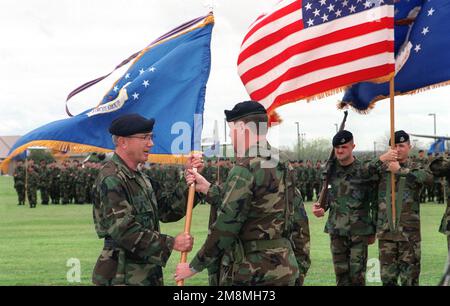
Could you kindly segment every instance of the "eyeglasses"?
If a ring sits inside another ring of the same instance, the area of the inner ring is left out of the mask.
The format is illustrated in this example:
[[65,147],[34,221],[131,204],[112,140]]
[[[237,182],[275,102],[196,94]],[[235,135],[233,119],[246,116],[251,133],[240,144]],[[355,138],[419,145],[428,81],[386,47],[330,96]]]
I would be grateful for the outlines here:
[[138,135],[132,136],[127,136],[127,138],[135,138],[140,139],[144,141],[149,141],[154,139],[154,135],[152,134],[145,134],[147,135],[136,136]]

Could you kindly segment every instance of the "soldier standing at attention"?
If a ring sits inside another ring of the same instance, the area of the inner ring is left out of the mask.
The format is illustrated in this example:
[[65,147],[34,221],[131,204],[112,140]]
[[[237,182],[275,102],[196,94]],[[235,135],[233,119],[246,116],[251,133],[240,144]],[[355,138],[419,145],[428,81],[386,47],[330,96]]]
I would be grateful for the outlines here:
[[28,166],[27,181],[27,195],[30,207],[31,208],[35,208],[37,203],[37,191],[39,184],[39,176],[33,163]]
[[[427,194],[428,202],[434,202],[434,197],[435,193],[434,188],[434,182],[435,181],[431,180],[425,184],[425,187],[427,191]],[[433,156],[431,152],[429,153],[427,153],[427,164],[428,164],[433,160]]]
[[[423,150],[419,150],[418,153],[417,162],[422,168],[426,168],[427,167],[429,162],[425,155],[425,151]],[[420,197],[420,203],[425,203],[426,201],[426,192],[427,190],[425,185],[421,190]]]
[[309,255],[302,252],[309,241],[309,231],[307,243],[299,221],[303,203],[300,194],[295,192],[294,170],[289,166],[288,156],[280,156],[278,150],[271,148],[266,139],[268,119],[265,108],[256,101],[245,101],[236,105],[231,111],[225,111],[226,119],[230,127],[230,134],[237,158],[236,166],[231,169],[224,185],[213,185],[197,172],[189,171],[186,175],[187,183],[196,182],[196,190],[206,195],[207,202],[218,207],[217,218],[209,229],[206,241],[190,263],[184,263],[177,266],[175,277],[176,281],[190,277],[220,260],[219,285],[291,285],[300,284],[298,261],[302,261],[302,256]]
[[24,205],[25,203],[25,167],[22,160],[18,160],[13,176],[14,178],[14,188],[15,188],[18,195],[18,205]]
[[[441,233],[447,236],[448,250],[450,252],[450,192],[449,188],[450,184],[450,159],[446,157],[439,157],[432,161],[429,167],[434,176],[445,178],[447,183],[445,186],[447,199],[446,209],[442,218],[439,230]],[[449,257],[450,259],[450,253]]]
[[[186,213],[187,186],[183,179],[176,189],[168,191],[162,189],[162,184],[153,180],[149,180],[145,174],[139,170],[139,164],[146,163],[150,149],[153,145],[152,134],[154,119],[147,119],[137,114],[129,114],[121,116],[114,120],[110,126],[109,131],[112,135],[115,146],[115,152],[111,160],[102,167],[94,185],[94,198],[93,215],[95,227],[98,237],[104,240],[104,247],[93,271],[93,283],[97,285],[163,285],[163,275],[162,270],[173,250],[187,252],[192,249],[193,239],[190,235],[183,233],[174,237],[161,233],[159,222],[174,222],[180,220]],[[202,167],[194,162],[193,167]]]
[[[424,184],[434,179],[430,171],[413,162],[409,158],[409,153],[411,148],[409,136],[404,130],[395,131],[395,150],[389,149],[387,153],[380,156],[379,168],[380,178],[378,194],[377,237],[379,241],[379,255],[381,271],[381,279],[384,286],[397,286],[399,280],[403,286],[418,286],[419,282],[421,254],[420,209],[420,192]],[[396,189],[396,203],[391,203],[391,173],[395,173]],[[396,206],[396,221],[392,216],[392,205]]]
[[311,160],[307,160],[305,172],[306,180],[306,201],[311,202],[309,201],[313,201],[313,188],[315,177],[315,173]]
[[86,195],[86,187],[87,177],[86,168],[83,168],[83,164],[77,163],[75,168],[73,170],[73,174],[75,189],[75,194],[74,203],[77,204],[84,204],[86,199],[85,197]]
[[71,187],[71,178],[70,165],[69,161],[64,161],[61,168],[60,174],[60,178],[59,183],[60,183],[60,187],[61,205],[65,205],[70,203],[70,199],[69,199]]
[[48,205],[49,201],[49,196],[50,176],[50,171],[48,166],[47,165],[45,160],[41,160],[38,175],[39,173],[39,187],[41,195],[41,204],[44,205]]
[[[353,152],[355,146],[352,133],[343,129],[334,136],[332,142],[336,158],[329,174],[329,186],[326,209],[329,210],[328,220],[324,231],[330,235],[330,244],[336,279],[337,286],[364,286],[368,252],[368,245],[375,242],[375,225],[373,216],[376,204],[371,201],[376,184],[376,178],[373,177],[364,163],[354,157]],[[325,210],[316,201],[313,205],[313,212],[316,217],[324,217]]]
[[59,166],[56,162],[53,162],[50,166],[50,196],[52,204],[59,204],[60,202],[60,174],[61,170]]

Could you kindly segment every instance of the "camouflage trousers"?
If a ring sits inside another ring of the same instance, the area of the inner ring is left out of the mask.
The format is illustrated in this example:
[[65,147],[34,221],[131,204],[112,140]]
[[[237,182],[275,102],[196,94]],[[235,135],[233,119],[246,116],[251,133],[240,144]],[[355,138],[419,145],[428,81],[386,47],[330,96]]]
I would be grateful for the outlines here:
[[208,282],[209,286],[217,286],[219,285],[220,273],[220,262],[217,260],[215,260],[212,264],[207,267],[208,273]]
[[237,259],[236,252],[232,255],[224,255],[221,261],[219,280],[219,286],[294,286],[299,277],[299,271],[294,252],[291,247],[277,247],[279,248],[268,249],[245,253],[242,259]]
[[49,191],[47,187],[42,187],[40,188],[41,198],[41,204],[43,204],[45,205],[49,203]]
[[106,247],[102,250],[94,268],[92,279],[93,284],[100,286],[164,286],[162,267],[154,264],[151,264],[142,260],[131,259],[128,257],[123,249],[113,249]]
[[428,200],[429,202],[433,202],[434,200],[434,186],[428,186],[427,189],[427,194]]
[[59,204],[60,200],[60,193],[59,186],[57,185],[51,185],[50,188],[50,196],[52,204]]
[[434,188],[435,192],[436,200],[439,204],[443,204],[444,202],[444,198],[443,185],[439,182],[440,183],[435,183]]
[[426,195],[426,188],[423,187],[421,190],[420,195],[420,203],[425,203],[426,201],[427,196]]
[[63,184],[61,187],[61,190],[62,204],[67,204],[71,202],[71,186],[67,184]]
[[86,190],[84,186],[85,185],[78,185],[77,183],[75,191],[75,203],[80,204],[86,203],[85,202],[85,200]]
[[23,186],[16,186],[16,191],[18,195],[18,204],[20,205],[24,205],[25,201],[25,187]]
[[309,183],[307,183],[305,188],[306,194],[306,200],[308,201],[312,201],[313,199],[313,185]]
[[35,188],[28,188],[27,191],[27,195],[29,203],[30,208],[32,208],[36,207],[37,199],[37,189]]
[[349,236],[330,235],[330,243],[332,256],[336,278],[336,282],[337,286],[365,286],[365,279],[368,251],[368,236],[357,235]]
[[397,286],[399,279],[402,286],[418,286],[419,282],[421,253],[421,245],[420,241],[401,241],[379,240],[379,253],[381,276],[383,286]]

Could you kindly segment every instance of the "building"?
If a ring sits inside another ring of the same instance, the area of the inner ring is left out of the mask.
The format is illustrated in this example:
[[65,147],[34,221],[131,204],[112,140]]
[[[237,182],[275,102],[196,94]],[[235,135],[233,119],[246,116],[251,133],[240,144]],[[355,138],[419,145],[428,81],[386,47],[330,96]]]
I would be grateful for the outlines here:
[[[22,136],[0,136],[0,162],[1,162],[7,157],[10,150],[18,139]],[[9,169],[8,174],[12,174],[13,170],[13,163],[9,164]]]

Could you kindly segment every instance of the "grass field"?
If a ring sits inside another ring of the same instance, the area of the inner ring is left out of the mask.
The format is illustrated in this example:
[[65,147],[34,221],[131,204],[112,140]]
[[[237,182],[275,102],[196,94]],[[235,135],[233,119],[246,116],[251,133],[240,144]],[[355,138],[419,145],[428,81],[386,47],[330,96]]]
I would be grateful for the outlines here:
[[[45,206],[38,204],[36,209],[31,209],[27,206],[17,206],[17,199],[11,177],[0,177],[0,285],[90,285],[91,272],[102,247],[102,241],[96,237],[92,220],[92,205],[53,205]],[[446,241],[445,236],[437,232],[444,209],[443,205],[428,203],[423,205],[421,210],[422,230],[422,260],[421,285],[436,285],[440,280],[446,258]],[[335,280],[329,247],[329,236],[323,232],[325,218],[319,219],[312,217],[310,221],[311,233],[311,252],[312,264],[304,285],[335,285]],[[208,205],[198,205],[194,211],[192,233],[195,238],[194,252],[199,249],[206,235],[209,210]],[[176,285],[172,278],[176,264],[180,258],[180,254],[174,251],[164,271],[166,285]],[[81,269],[80,282],[68,282],[67,275],[72,269],[71,258],[79,260]],[[176,223],[162,224],[162,232],[175,235],[183,230],[184,219]],[[207,285],[207,275],[206,271],[186,281],[186,285]],[[377,243],[369,248],[369,263],[373,263],[378,256]],[[368,267],[368,275],[376,276],[378,270],[374,264]],[[310,215],[311,203],[307,203],[307,211]],[[380,285],[375,280],[367,285]]]

